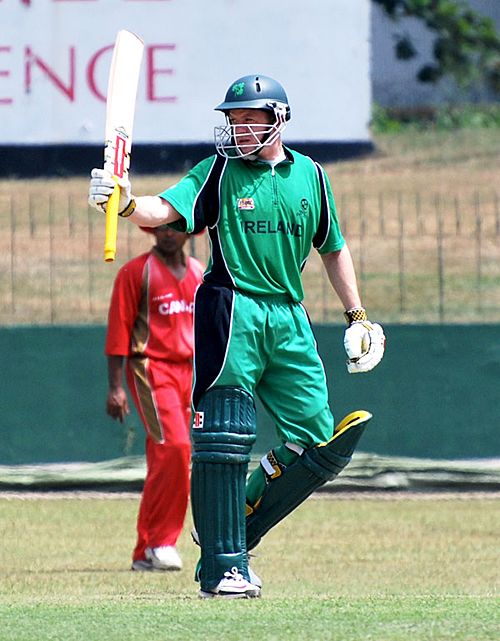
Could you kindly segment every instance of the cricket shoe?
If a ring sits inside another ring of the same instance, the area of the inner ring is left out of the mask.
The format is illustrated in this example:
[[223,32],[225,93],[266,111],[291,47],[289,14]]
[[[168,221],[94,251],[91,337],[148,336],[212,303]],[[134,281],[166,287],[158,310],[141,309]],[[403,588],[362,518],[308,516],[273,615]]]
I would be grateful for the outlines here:
[[177,571],[182,569],[182,561],[174,546],[160,546],[152,548],[150,547],[146,548],[145,553],[146,560],[151,562],[153,569],[157,570],[172,571]]
[[[249,580],[252,585],[262,588],[262,581],[260,577],[253,571],[249,564],[247,565]],[[199,537],[197,531],[194,529],[192,529],[191,534],[192,539],[194,543],[198,546],[200,546]],[[200,573],[201,565],[199,561],[195,571],[195,580],[199,582],[200,580]],[[254,556],[248,552],[247,556],[249,557]]]
[[206,590],[200,589],[199,593],[199,597],[203,599],[216,598],[236,599],[239,598],[256,598],[260,597],[261,591],[260,587],[249,582],[241,575],[237,567],[233,567],[230,571],[225,572],[224,576],[215,588],[211,590]]
[[133,571],[145,572],[149,571],[153,571],[154,569],[151,561],[146,559],[137,559],[132,562],[131,569]]

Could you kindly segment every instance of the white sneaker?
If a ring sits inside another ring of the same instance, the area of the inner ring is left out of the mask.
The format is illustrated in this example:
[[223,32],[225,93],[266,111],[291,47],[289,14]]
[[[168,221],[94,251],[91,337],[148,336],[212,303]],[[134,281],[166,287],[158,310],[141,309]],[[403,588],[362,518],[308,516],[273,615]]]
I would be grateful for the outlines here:
[[223,578],[213,590],[208,591],[200,589],[199,594],[200,598],[226,598],[230,599],[243,598],[259,598],[261,592],[260,587],[249,582],[240,574],[237,567],[233,567],[230,571],[225,572]]
[[146,559],[150,561],[154,569],[169,571],[174,571],[181,570],[182,566],[182,561],[174,546],[159,546],[161,547],[150,548],[146,548],[145,553]]
[[139,559],[133,561],[131,566],[131,570],[136,571],[153,571],[154,569],[151,560]]
[[[248,572],[250,583],[255,586],[262,588],[262,581],[260,577],[253,571],[248,563]],[[200,546],[199,536],[196,529],[192,529],[191,534],[192,539],[195,544]],[[248,559],[253,556],[251,553],[247,553],[247,557]],[[199,581],[199,576],[197,575],[195,580]],[[199,567],[198,572],[199,574]]]

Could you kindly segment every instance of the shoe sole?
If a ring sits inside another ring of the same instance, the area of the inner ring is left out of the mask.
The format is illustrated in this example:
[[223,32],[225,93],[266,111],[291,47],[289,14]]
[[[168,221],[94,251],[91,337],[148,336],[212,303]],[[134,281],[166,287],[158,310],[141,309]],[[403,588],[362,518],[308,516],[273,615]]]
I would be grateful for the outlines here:
[[154,570],[154,569],[152,565],[144,561],[134,561],[130,569],[133,571],[140,572],[150,572]]
[[228,599],[243,599],[260,598],[261,595],[260,590],[257,592],[243,592],[239,593],[225,592],[220,592],[216,593],[202,590],[200,588],[198,595],[200,599],[211,599],[215,598]]
[[174,566],[165,566],[159,567],[152,564],[148,564],[147,562],[134,562],[131,567],[131,571],[146,572],[157,572],[176,571],[180,571],[182,567]]

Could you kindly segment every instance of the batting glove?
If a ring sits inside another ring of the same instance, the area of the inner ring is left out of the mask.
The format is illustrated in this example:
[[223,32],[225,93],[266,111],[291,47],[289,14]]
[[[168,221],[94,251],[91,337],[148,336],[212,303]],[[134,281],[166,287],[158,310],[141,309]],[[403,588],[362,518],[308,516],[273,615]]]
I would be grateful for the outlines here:
[[[88,202],[90,206],[101,212],[105,213],[108,200],[114,189],[116,183],[114,179],[108,171],[98,168],[94,168],[91,173]],[[130,215],[131,211],[127,211],[133,200],[131,193],[131,184],[129,178],[125,176],[118,180],[120,188],[119,215],[125,216]]]
[[386,339],[382,328],[379,324],[370,322],[367,318],[365,310],[361,308],[347,311],[345,315],[349,325],[345,331],[344,338],[344,346],[348,357],[347,364],[347,369],[349,373],[360,373],[372,370],[382,359],[384,354]]

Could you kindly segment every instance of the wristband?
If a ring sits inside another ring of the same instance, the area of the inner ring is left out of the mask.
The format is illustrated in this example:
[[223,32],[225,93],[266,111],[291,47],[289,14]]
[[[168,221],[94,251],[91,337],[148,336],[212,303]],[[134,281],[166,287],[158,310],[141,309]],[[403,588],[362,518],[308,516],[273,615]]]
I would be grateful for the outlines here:
[[344,316],[348,326],[355,322],[367,321],[368,319],[365,309],[361,307],[357,307],[352,309],[344,311]]
[[118,214],[121,217],[127,217],[129,216],[135,211],[136,207],[136,203],[133,197],[131,199],[127,206],[123,211]]

